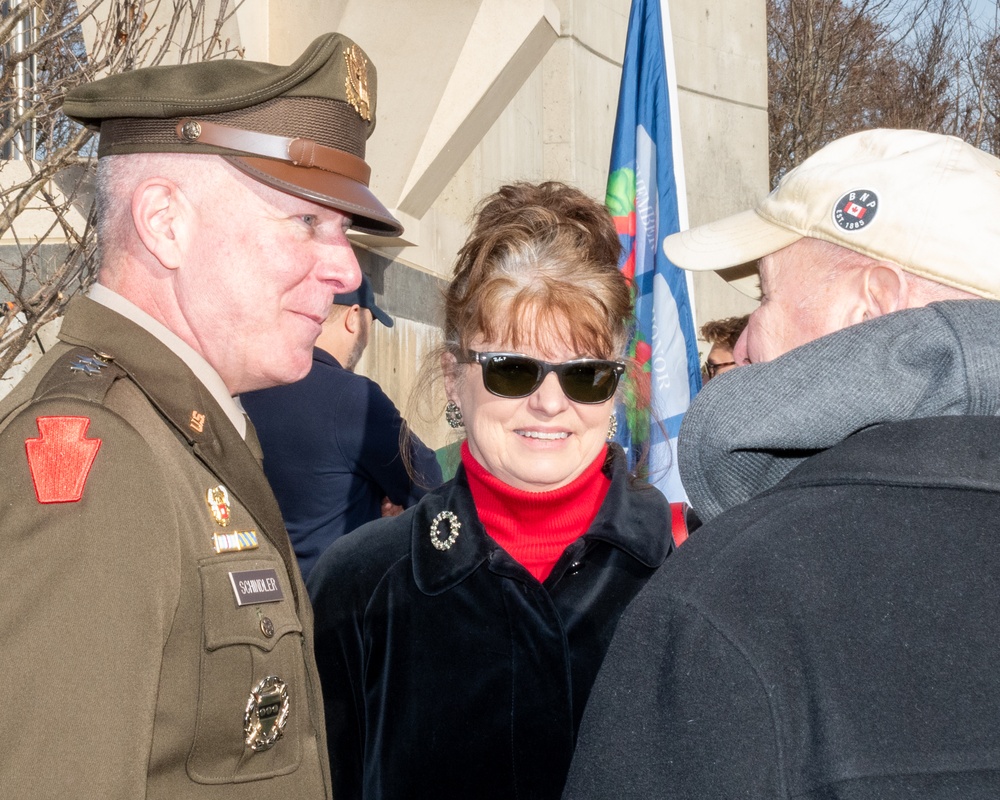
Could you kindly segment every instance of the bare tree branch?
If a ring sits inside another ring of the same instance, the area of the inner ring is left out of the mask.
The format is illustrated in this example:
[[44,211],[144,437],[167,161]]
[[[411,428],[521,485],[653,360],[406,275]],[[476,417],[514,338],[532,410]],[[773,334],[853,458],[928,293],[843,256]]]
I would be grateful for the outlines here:
[[15,364],[40,327],[61,314],[70,298],[94,280],[97,252],[91,187],[95,161],[94,134],[69,120],[60,111],[67,90],[108,74],[164,63],[183,63],[219,58],[242,58],[242,51],[222,35],[237,6],[230,0],[8,0],[10,10],[0,21],[0,374]]
[[1000,35],[995,22],[987,32],[975,23],[967,0],[767,0],[768,30],[769,129],[770,170],[773,182],[831,140],[868,127],[910,127],[961,136],[996,153],[1000,144],[997,113],[1000,108]]

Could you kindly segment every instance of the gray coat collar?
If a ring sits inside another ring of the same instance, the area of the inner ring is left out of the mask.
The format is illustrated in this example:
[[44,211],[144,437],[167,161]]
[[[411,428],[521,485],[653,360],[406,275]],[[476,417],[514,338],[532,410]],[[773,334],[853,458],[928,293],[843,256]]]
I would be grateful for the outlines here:
[[683,422],[679,439],[679,465],[683,483],[697,513],[704,521],[769,489],[806,459],[873,425],[922,417],[960,415],[997,415],[1000,411],[1000,302],[989,300],[937,302],[926,307],[893,313],[815,340],[771,362],[735,369],[713,381],[696,397]]

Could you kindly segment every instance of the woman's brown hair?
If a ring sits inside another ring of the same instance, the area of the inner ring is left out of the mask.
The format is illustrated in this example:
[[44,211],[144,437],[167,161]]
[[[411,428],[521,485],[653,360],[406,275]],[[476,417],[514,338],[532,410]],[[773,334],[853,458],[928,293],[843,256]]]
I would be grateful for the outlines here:
[[[494,342],[516,349],[535,342],[541,337],[565,336],[576,353],[593,357],[621,358],[631,325],[632,293],[618,266],[621,244],[613,221],[604,206],[577,189],[553,180],[538,184],[521,182],[505,185],[479,202],[471,231],[456,260],[453,279],[444,292],[444,344],[428,354],[408,403],[407,418],[440,419],[442,408],[433,408],[434,388],[444,376],[446,357],[469,349],[474,340]],[[401,449],[412,473],[408,442]]]

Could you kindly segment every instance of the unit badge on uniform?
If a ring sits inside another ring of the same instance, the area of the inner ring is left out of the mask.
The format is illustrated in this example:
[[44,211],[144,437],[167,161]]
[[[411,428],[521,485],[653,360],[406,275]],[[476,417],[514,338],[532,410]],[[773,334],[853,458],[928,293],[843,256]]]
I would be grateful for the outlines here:
[[278,676],[269,676],[262,679],[251,692],[244,716],[245,742],[255,753],[269,749],[280,739],[287,724],[290,706],[287,686]]
[[219,526],[223,527],[227,526],[230,520],[230,510],[228,490],[221,484],[207,490],[206,501],[214,520]]
[[38,502],[44,504],[77,502],[81,500],[90,471],[102,442],[101,438],[87,438],[86,434],[91,422],[90,418],[79,416],[48,416],[35,418],[40,437],[27,439],[25,445],[28,466]]

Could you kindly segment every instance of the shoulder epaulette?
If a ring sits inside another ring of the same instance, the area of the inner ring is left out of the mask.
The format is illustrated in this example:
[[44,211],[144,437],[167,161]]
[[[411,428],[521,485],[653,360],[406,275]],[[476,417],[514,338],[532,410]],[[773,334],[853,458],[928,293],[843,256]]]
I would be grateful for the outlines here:
[[60,357],[52,366],[36,387],[33,397],[35,401],[53,397],[70,397],[97,403],[101,403],[115,381],[126,375],[125,371],[113,362],[111,357],[81,346],[73,348]]

